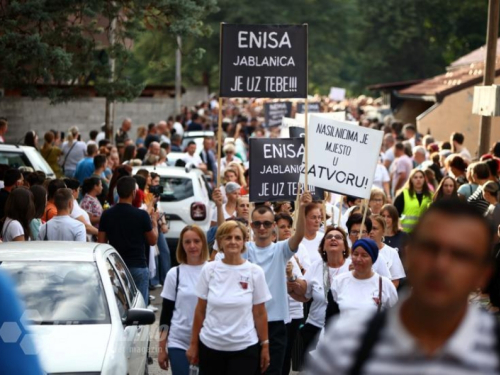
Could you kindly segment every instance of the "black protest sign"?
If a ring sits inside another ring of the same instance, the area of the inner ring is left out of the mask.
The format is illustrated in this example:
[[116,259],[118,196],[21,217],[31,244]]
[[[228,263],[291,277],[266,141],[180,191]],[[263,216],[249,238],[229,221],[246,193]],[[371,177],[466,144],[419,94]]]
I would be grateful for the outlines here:
[[290,138],[304,138],[305,136],[305,128],[297,126],[290,126],[289,129],[289,134]]
[[[250,202],[281,201],[295,201],[297,197],[298,182],[300,177],[300,173],[304,168],[303,164],[304,146],[304,138],[250,138],[250,164],[249,168],[250,184]],[[309,189],[315,200],[324,200],[324,190],[310,186]],[[301,189],[303,192],[303,185]]]
[[222,24],[221,46],[220,97],[307,98],[307,25],[248,25]]
[[292,103],[290,102],[277,102],[273,103],[265,103],[264,105],[265,119],[265,123],[267,127],[280,126],[282,123],[282,117],[291,117]]
[[[308,102],[308,112],[311,113],[317,113],[321,112],[321,107],[319,102]],[[305,113],[305,104],[304,102],[301,102],[297,103],[296,113]]]

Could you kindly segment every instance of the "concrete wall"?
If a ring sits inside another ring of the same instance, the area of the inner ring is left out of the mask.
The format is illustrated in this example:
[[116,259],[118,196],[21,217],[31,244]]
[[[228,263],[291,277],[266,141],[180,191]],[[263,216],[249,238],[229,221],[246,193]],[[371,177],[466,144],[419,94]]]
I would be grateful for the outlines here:
[[[418,118],[417,125],[419,132],[426,134],[429,128],[434,137],[438,140],[448,140],[452,132],[460,132],[464,134],[465,138],[465,145],[475,158],[478,149],[479,135],[480,116],[472,114],[472,107],[474,87],[470,87],[446,97],[438,106]],[[494,117],[492,122],[491,135],[491,143],[493,144],[500,139],[500,117]],[[495,80],[495,84],[500,84],[500,77]]]
[[[8,118],[9,124],[9,130],[6,138],[9,143],[15,143],[23,139],[27,131],[34,130],[38,133],[40,140],[48,129],[52,129],[67,132],[68,128],[74,125],[78,126],[84,140],[88,140],[90,130],[99,130],[100,126],[104,121],[105,115],[105,98],[86,98],[64,104],[50,105],[49,99],[34,99],[19,97],[5,97],[0,99],[0,116]],[[131,118],[133,123],[131,135],[134,139],[138,125],[146,125],[151,122],[156,122],[175,114],[175,101],[171,98],[138,98],[130,103],[115,103],[115,130],[119,127],[124,118]],[[195,87],[188,90],[182,98],[182,105],[191,106],[202,100],[207,100],[208,94],[206,87]]]
[[416,118],[422,113],[428,109],[428,108],[434,104],[430,102],[421,101],[405,100],[397,109],[394,114],[395,119],[399,120],[404,124],[410,123],[416,125],[417,121]]

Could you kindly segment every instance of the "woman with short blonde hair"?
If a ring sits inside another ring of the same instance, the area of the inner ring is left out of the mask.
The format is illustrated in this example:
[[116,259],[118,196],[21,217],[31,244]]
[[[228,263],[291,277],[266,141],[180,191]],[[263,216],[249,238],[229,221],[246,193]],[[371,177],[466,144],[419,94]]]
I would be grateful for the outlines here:
[[208,375],[254,375],[260,370],[262,374],[270,364],[266,303],[271,297],[262,268],[242,258],[242,254],[245,250],[246,229],[241,223],[234,221],[224,222],[218,229],[216,236],[220,250],[225,254],[221,261],[207,263],[201,273],[196,290],[198,297],[198,302],[195,312],[190,346],[186,354],[192,364],[199,364],[201,373]]

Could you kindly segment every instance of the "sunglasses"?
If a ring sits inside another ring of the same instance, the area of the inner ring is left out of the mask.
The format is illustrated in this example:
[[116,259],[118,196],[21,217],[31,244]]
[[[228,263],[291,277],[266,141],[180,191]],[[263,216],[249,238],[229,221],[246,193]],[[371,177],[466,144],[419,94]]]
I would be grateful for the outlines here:
[[256,228],[260,228],[262,226],[267,229],[271,228],[274,223],[275,222],[267,221],[262,222],[260,221],[253,221],[252,224],[253,227]]

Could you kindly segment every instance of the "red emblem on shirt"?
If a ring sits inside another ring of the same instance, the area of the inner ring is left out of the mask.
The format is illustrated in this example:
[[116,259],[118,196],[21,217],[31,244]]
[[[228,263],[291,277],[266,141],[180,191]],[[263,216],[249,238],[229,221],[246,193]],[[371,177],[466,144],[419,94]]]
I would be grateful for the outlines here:
[[248,287],[248,283],[246,282],[240,281],[241,288],[242,287],[245,291]]

